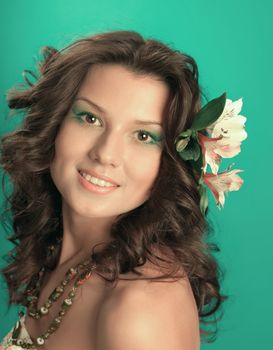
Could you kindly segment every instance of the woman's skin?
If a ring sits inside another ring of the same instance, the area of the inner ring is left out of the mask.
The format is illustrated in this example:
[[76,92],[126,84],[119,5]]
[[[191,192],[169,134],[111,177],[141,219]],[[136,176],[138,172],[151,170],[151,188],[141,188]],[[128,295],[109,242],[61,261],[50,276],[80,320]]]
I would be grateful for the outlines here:
[[[111,225],[119,215],[139,206],[149,198],[151,188],[158,174],[162,150],[160,139],[162,135],[162,129],[160,125],[166,116],[165,109],[169,93],[168,88],[164,83],[151,76],[136,75],[120,65],[93,66],[84,80],[71,109],[63,121],[55,142],[55,156],[49,168],[54,182],[62,196],[62,208],[64,232],[60,259],[56,269],[45,277],[38,303],[38,308],[43,305],[52,291],[62,280],[66,271],[90,255],[91,249],[96,243],[111,241],[110,232]],[[72,307],[64,318],[60,327],[46,342],[42,350],[78,349],[85,350],[181,350],[199,350],[199,338],[198,315],[190,284],[187,278],[172,283],[160,282],[149,284],[145,281],[129,279],[137,276],[130,274],[120,276],[125,280],[119,280],[116,289],[108,289],[104,280],[95,273],[80,287]],[[52,305],[47,315],[38,321],[26,316],[26,328],[33,338],[39,336],[45,332],[53,318],[57,315],[62,302],[73,284],[73,280],[67,287],[62,298]],[[119,185],[110,192],[102,194],[96,191],[87,189],[85,181],[78,172],[84,169],[95,171],[98,175],[106,176]],[[150,276],[159,275],[167,271],[159,271],[147,262],[140,270]],[[100,111],[85,100],[96,102],[105,112]]]

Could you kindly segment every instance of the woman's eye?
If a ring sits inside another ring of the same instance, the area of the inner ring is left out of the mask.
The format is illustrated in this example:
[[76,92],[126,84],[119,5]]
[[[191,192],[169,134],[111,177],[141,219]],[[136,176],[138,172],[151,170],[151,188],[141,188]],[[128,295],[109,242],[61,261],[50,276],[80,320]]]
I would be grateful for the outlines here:
[[93,125],[97,126],[101,126],[102,124],[101,120],[93,114],[89,112],[76,112],[77,116],[80,117],[81,120],[87,122],[85,123]]
[[160,137],[156,135],[151,134],[151,133],[144,130],[138,130],[137,133],[137,139],[143,143],[152,144],[159,144],[160,142]]
[[148,132],[143,131],[139,130],[141,131],[138,131],[137,136],[138,140],[143,141],[146,143],[149,143],[151,141],[151,137]]

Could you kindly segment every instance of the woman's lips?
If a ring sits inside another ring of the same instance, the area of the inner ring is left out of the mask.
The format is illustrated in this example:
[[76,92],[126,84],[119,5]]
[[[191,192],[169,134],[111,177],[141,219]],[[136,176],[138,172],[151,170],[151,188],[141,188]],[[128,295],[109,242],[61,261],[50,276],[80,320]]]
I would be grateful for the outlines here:
[[81,169],[78,171],[83,172],[90,175],[103,180],[109,182],[115,186],[119,186],[119,184],[117,183],[109,177],[102,175],[101,175],[94,170],[92,169],[86,170],[88,169]]
[[79,180],[80,184],[86,189],[91,192],[99,194],[108,194],[116,190],[119,186],[114,185],[110,187],[105,187],[97,185],[94,184],[88,181],[78,172]]

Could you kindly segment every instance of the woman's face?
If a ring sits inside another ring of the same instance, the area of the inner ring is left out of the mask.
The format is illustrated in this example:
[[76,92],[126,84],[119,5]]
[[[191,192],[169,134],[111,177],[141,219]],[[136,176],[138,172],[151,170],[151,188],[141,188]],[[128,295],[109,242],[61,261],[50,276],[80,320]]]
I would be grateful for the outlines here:
[[[160,140],[163,135],[162,124],[169,91],[167,85],[151,77],[136,75],[120,65],[94,65],[85,78],[74,101],[71,109],[64,119],[55,141],[55,157],[50,166],[51,176],[63,199],[70,209],[85,217],[112,217],[129,211],[143,204],[149,197],[151,188],[157,176],[159,170],[162,148]],[[87,179],[83,172],[89,173]]]

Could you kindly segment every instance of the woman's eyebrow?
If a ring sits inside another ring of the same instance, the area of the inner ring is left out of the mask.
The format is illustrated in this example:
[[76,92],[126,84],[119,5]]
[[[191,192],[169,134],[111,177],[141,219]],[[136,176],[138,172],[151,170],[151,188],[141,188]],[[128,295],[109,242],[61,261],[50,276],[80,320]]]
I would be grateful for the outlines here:
[[151,124],[158,125],[162,127],[162,123],[153,121],[139,120],[134,120],[135,124],[149,125]]
[[106,111],[101,107],[94,102],[89,99],[85,97],[78,97],[74,100],[83,100],[85,101],[90,105],[95,108],[102,113],[106,114]]
[[[78,97],[74,100],[83,100],[87,102],[90,106],[96,109],[100,112],[105,114],[107,113],[105,109],[104,109],[100,106],[94,102],[89,99],[85,97]],[[162,128],[162,123],[154,121],[142,120],[134,120],[134,122],[135,124],[150,125],[152,124],[161,126]]]

